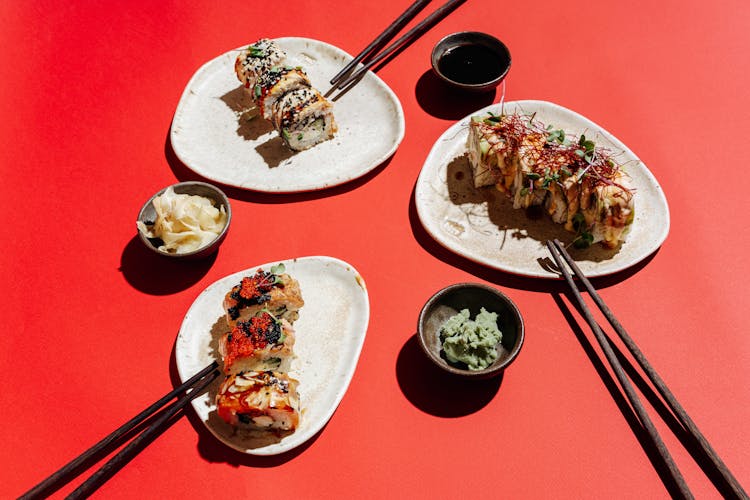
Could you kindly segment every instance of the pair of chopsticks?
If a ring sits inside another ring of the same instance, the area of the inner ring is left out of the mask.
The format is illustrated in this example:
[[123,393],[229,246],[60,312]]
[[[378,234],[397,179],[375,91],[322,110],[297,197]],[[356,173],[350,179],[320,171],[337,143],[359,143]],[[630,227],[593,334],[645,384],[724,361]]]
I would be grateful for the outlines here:
[[[67,464],[20,497],[22,499],[45,498],[56,491],[78,474],[104,451],[124,441],[143,421],[154,416],[148,427],[123,448],[69,495],[69,499],[84,498],[90,495],[113,475],[170,423],[176,414],[205,389],[219,375],[218,363],[214,361],[184,383],[171,391],[106,437]],[[156,416],[158,411],[175,397],[179,398]]]
[[[331,100],[335,100],[346,92],[359,82],[369,70],[399,50],[404,49],[452,12],[467,0],[449,0],[444,4],[381,52],[378,52],[412,19],[428,4],[431,0],[417,0],[405,11],[336,75],[330,81],[332,86],[326,94],[326,98],[338,89],[342,91]],[[354,69],[361,63],[361,67]]]
[[701,454],[709,459],[713,467],[721,476],[729,489],[725,494],[734,498],[747,499],[747,494],[728,468],[723,462],[689,416],[614,315],[598,294],[590,282],[580,270],[561,243],[557,239],[546,244],[557,266],[566,281],[579,308],[593,332],[630,403],[667,468],[670,475],[683,497],[694,498],[688,486],[630,383],[610,343],[590,311],[567,266],[571,269],[590,297],[594,301],[676,417],[679,422],[700,447]]

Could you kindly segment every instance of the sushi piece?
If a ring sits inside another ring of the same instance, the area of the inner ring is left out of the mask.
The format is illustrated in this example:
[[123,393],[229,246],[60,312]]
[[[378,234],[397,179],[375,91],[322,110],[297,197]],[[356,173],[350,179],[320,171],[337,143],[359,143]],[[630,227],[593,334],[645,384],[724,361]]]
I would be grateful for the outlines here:
[[286,58],[286,54],[275,42],[267,38],[263,38],[241,51],[235,61],[235,72],[238,78],[245,88],[253,90],[257,82],[260,77],[272,68],[278,65]]
[[592,176],[588,177],[581,182],[580,211],[586,224],[579,230],[593,243],[600,243],[607,248],[616,248],[624,239],[634,219],[634,203],[632,190],[628,188],[625,176],[620,172],[612,179],[603,179]]
[[471,165],[475,188],[497,184],[502,176],[500,166],[504,166],[509,148],[507,142],[501,134],[499,127],[493,124],[491,115],[483,117],[473,117],[470,123],[469,134],[467,141],[470,165]]
[[299,424],[299,397],[297,393],[298,381],[285,374],[271,371],[250,371],[229,376],[221,385],[216,398],[217,413],[226,423],[241,429],[275,431],[294,431]]
[[283,265],[272,267],[270,273],[259,268],[254,275],[245,277],[225,295],[223,303],[228,325],[232,328],[240,321],[245,321],[253,317],[259,312],[264,309],[277,318],[293,323],[298,317],[298,311],[304,304],[298,281],[284,272]]
[[543,167],[539,163],[543,155],[543,151],[546,141],[545,135],[540,133],[529,133],[522,139],[516,155],[517,166],[511,190],[513,194],[513,207],[517,209],[540,205],[544,202],[547,192],[542,185],[544,179],[542,171]]
[[294,329],[285,319],[278,320],[267,312],[261,311],[255,316],[247,320],[237,322],[230,332],[223,335],[219,342],[219,351],[223,358],[225,375],[234,374],[246,371],[258,371],[273,370],[285,372],[289,370],[293,356],[293,348],[295,340]]
[[301,88],[310,88],[311,84],[307,75],[300,67],[280,66],[276,66],[263,73],[256,82],[253,93],[253,97],[260,109],[262,116],[266,119],[271,120],[273,116],[272,111],[275,102],[290,91]]
[[578,211],[580,186],[575,176],[571,175],[551,183],[548,189],[549,193],[545,201],[545,209],[555,223],[564,224],[566,230],[574,232],[573,223],[573,218]]
[[337,130],[337,126],[333,114],[333,106],[322,94],[312,87],[302,87],[287,93],[278,103],[273,114],[273,123],[287,146],[294,151],[301,151],[312,147],[333,137]]

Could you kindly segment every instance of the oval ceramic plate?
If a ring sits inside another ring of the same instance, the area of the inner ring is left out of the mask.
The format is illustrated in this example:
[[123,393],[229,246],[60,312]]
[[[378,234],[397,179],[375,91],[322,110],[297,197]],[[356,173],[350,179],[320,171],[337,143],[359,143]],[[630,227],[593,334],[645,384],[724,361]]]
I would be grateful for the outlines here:
[[[214,403],[216,394],[223,377],[212,383],[208,391],[192,401],[196,413],[214,435],[232,448],[252,455],[273,455],[285,452],[302,444],[315,435],[330,419],[347,389],[357,364],[369,321],[369,300],[364,280],[352,266],[336,258],[317,256],[282,261],[288,274],[298,280],[305,304],[299,312],[299,318],[294,324],[296,334],[295,355],[289,375],[298,380],[301,405],[300,427],[294,432],[280,438],[270,433],[239,433],[218,417]],[[176,343],[176,360],[179,376],[183,382],[215,360],[222,364],[217,344],[220,337],[228,329],[222,305],[225,294],[245,276],[252,274],[259,268],[268,269],[279,262],[273,262],[235,273],[213,283],[198,296],[184,318]]]
[[[398,98],[382,80],[370,72],[353,88],[334,102],[334,115],[339,128],[334,138],[305,151],[295,152],[288,149],[268,121],[258,116],[250,97],[235,75],[234,64],[240,49],[227,52],[203,65],[190,80],[176,109],[169,137],[176,155],[188,167],[205,178],[230,186],[265,192],[300,192],[317,190],[341,184],[364,175],[389,158],[396,150],[404,135],[404,115]],[[302,66],[308,74],[314,87],[324,94],[330,87],[328,82],[352,57],[345,52],[329,44],[311,39],[290,37],[275,39],[288,55],[288,62]]]
[[[439,243],[452,251],[473,261],[507,272],[532,277],[557,278],[558,274],[550,270],[550,257],[544,242],[555,237],[569,243],[575,236],[545,217],[529,218],[524,210],[515,210],[505,195],[491,187],[474,189],[471,169],[466,152],[468,126],[471,116],[489,111],[501,113],[501,104],[493,104],[466,117],[448,129],[433,146],[420,173],[415,190],[415,200],[419,218],[428,233]],[[630,177],[635,191],[635,219],[625,241],[619,248],[608,250],[596,244],[585,250],[570,249],[571,254],[586,275],[592,277],[611,274],[626,269],[651,255],[663,242],[668,234],[670,221],[667,201],[656,179],[635,154],[610,133],[581,115],[555,104],[542,101],[517,101],[504,103],[503,113],[535,114],[536,120],[575,135],[583,133],[598,145],[608,148]]]

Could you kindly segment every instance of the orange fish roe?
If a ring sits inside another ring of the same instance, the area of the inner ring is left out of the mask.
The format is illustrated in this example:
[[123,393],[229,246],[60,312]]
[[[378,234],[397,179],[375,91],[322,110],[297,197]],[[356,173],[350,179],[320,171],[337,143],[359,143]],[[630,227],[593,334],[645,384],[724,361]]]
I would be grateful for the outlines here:
[[267,312],[264,312],[251,318],[247,321],[242,321],[238,323],[227,336],[226,349],[226,353],[224,361],[226,366],[231,366],[237,359],[252,356],[255,351],[264,349],[269,344],[277,344],[281,339],[281,324]]
[[250,301],[256,301],[258,304],[263,302],[262,296],[269,292],[277,283],[277,278],[275,274],[266,272],[260,269],[252,276],[243,278],[240,284],[238,293],[241,298]]

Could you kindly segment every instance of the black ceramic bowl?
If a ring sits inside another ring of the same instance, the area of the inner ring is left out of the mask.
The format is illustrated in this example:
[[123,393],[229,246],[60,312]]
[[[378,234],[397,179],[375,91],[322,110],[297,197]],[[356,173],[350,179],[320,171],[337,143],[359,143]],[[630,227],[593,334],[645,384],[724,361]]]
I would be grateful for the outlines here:
[[[227,215],[226,223],[223,229],[215,239],[194,251],[183,253],[171,253],[159,249],[160,240],[149,238],[136,227],[140,239],[147,248],[160,255],[174,259],[199,259],[207,257],[215,253],[225,238],[231,221],[231,209],[229,201],[225,194],[218,188],[210,184],[196,181],[189,181],[175,184],[171,186],[176,194],[198,195],[212,200],[214,206],[218,208],[223,207]],[[153,195],[143,206],[138,214],[137,221],[144,222],[153,222],[156,218],[156,213],[152,203],[155,198],[165,192],[169,187],[165,187]]]
[[[512,363],[519,353],[524,341],[524,325],[522,316],[516,305],[505,294],[487,285],[475,283],[459,283],[444,288],[431,297],[422,308],[418,322],[418,334],[420,346],[431,361],[440,368],[452,374],[468,378],[482,379],[497,376]],[[495,362],[486,369],[474,371],[456,366],[448,362],[441,351],[440,328],[447,319],[464,309],[469,309],[471,319],[475,318],[483,306],[489,312],[498,313],[497,325],[502,334],[501,342],[496,346],[499,355]]]
[[448,35],[439,41],[433,49],[431,56],[431,63],[433,70],[437,76],[449,85],[456,88],[473,92],[486,92],[494,89],[503,81],[511,67],[511,55],[505,44],[498,39],[488,34],[480,32],[464,31]]

